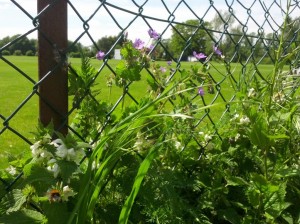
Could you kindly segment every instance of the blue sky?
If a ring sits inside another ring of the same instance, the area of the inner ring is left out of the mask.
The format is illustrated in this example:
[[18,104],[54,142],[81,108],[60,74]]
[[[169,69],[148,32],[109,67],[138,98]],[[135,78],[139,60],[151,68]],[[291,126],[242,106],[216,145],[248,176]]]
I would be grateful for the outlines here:
[[[0,38],[17,34],[21,34],[25,33],[34,27],[30,18],[27,16],[9,0],[0,0]],[[97,40],[104,36],[117,35],[121,30],[115,24],[103,6],[93,19],[89,22],[91,35]],[[204,20],[209,21],[214,17],[216,13],[215,9],[224,11],[229,10],[225,0],[214,0],[214,7],[217,9],[211,8],[206,15],[205,13],[210,6],[209,0],[186,0],[185,2],[190,6],[199,17],[203,17],[205,15]],[[169,18],[169,14],[160,0],[149,0],[143,8],[143,15],[154,17],[165,20]],[[98,0],[73,0],[71,1],[85,20],[87,20],[101,2]],[[69,39],[73,40],[83,32],[82,23],[73,10],[69,8],[68,26],[69,28]],[[148,28],[142,19],[138,17],[128,30],[129,38],[134,39],[138,37],[142,39],[148,38],[147,33]],[[245,8],[240,5],[238,1],[234,0],[227,0],[227,4],[231,5],[239,20],[244,23],[247,21],[247,9],[251,6],[253,1],[242,1]],[[134,15],[122,11],[108,6],[110,11],[122,27],[126,27],[134,17]],[[188,19],[194,19],[196,18],[190,11],[185,4],[180,4],[174,15],[175,21],[182,22]],[[133,4],[131,0],[105,0],[107,2],[136,13],[140,10]],[[32,17],[36,17],[36,0],[16,0]],[[255,1],[253,8],[252,6],[251,14],[260,25],[264,20],[264,13],[259,1]],[[161,33],[166,27],[168,23],[151,20],[147,20],[156,31]],[[282,22],[282,15],[277,7],[272,7],[271,12],[272,16],[280,23]],[[173,11],[181,0],[164,0],[170,11]],[[254,21],[248,20],[249,31],[257,32],[258,28]],[[81,41],[84,45],[90,45],[91,43],[85,35]],[[168,38],[171,34],[171,29],[168,29],[162,38]],[[267,7],[274,1],[272,0],[260,1],[264,2]],[[271,25],[265,24],[264,29],[268,32]],[[37,34],[35,31],[29,38],[36,38]],[[137,4],[142,4],[145,0],[136,0]]]

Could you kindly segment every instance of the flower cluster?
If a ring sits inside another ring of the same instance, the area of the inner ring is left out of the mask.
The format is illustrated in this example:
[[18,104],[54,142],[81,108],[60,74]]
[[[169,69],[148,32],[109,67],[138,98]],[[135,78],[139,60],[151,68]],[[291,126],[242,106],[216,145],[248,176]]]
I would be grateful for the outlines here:
[[62,183],[61,186],[57,186],[52,188],[48,190],[47,195],[49,202],[66,202],[68,201],[70,197],[72,197],[76,194],[73,190],[72,188],[71,188],[67,185],[62,187]]
[[[144,41],[137,37],[133,43],[133,47],[138,50],[145,50],[147,52],[152,50],[154,46],[151,44],[148,46],[146,46]],[[159,34],[154,30],[149,28],[148,33],[151,39],[158,40],[160,38],[160,34]],[[96,55],[96,59],[101,60],[105,58],[106,54],[106,53],[100,50],[101,51],[98,51]],[[126,38],[127,38],[128,33],[125,34]]]
[[251,121],[250,121],[249,117],[248,117],[245,115],[240,116],[239,114],[235,114],[231,120],[231,121],[235,122],[239,125],[246,125],[250,124]]
[[66,139],[60,138],[51,141],[51,136],[47,135],[42,137],[42,140],[38,141],[31,146],[30,147],[34,161],[38,162],[39,164],[46,165],[48,170],[52,172],[55,178],[58,177],[61,170],[57,162],[60,160],[70,161],[71,162],[75,162],[78,166],[80,161],[85,155],[84,148],[91,148],[90,144],[82,143],[77,143],[73,140],[71,143],[66,140],[68,137]]

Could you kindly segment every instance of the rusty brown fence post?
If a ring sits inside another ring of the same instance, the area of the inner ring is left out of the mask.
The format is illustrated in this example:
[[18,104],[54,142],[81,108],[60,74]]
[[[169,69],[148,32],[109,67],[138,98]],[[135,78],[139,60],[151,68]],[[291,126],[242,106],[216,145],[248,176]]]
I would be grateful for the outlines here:
[[38,12],[40,13],[39,20],[38,47],[38,70],[40,83],[39,88],[40,99],[39,104],[39,117],[42,124],[46,125],[53,121],[55,129],[65,134],[67,133],[67,122],[66,122],[68,110],[68,86],[67,69],[65,65],[57,66],[59,62],[57,58],[57,50],[66,50],[68,42],[67,33],[67,1],[63,0],[56,1],[50,0],[38,0],[37,4]]

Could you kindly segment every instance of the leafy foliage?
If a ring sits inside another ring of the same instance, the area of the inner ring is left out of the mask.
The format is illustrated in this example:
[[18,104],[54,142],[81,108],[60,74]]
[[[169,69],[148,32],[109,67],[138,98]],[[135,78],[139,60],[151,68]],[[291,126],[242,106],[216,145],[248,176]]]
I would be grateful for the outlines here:
[[[124,60],[120,61],[113,73],[115,84],[126,91],[127,85],[141,79],[140,72],[142,68],[152,68],[151,77],[148,81],[149,85],[149,96],[145,97],[136,105],[123,107],[122,113],[106,131],[100,133],[101,137],[96,143],[95,139],[104,123],[103,119],[109,107],[104,102],[99,104],[94,99],[98,91],[92,90],[97,74],[87,58],[83,54],[81,71],[70,70],[70,95],[74,96],[73,104],[77,106],[77,115],[74,120],[73,127],[86,141],[80,143],[77,137],[70,134],[66,136],[54,132],[52,127],[38,127],[36,135],[36,143],[31,146],[32,159],[22,167],[23,175],[18,186],[3,197],[0,203],[0,222],[9,222],[18,223],[16,218],[24,220],[19,223],[185,223],[230,223],[234,224],[267,223],[299,223],[300,212],[298,203],[300,196],[299,165],[300,161],[299,148],[300,118],[297,91],[298,86],[293,86],[293,91],[281,88],[283,67],[288,59],[292,59],[300,49],[296,47],[290,54],[282,56],[282,48],[278,48],[273,74],[269,77],[254,78],[238,84],[236,99],[228,105],[229,110],[215,127],[201,127],[195,124],[198,110],[210,109],[211,105],[201,108],[191,100],[191,95],[198,89],[199,100],[206,96],[198,88],[206,87],[213,90],[213,78],[209,74],[209,63],[214,52],[199,66],[195,65],[189,70],[181,70],[150,63],[147,48],[135,48],[132,42],[126,41],[121,52]],[[176,72],[180,72],[179,79],[171,79]],[[6,172],[8,177],[12,174],[11,170]],[[95,143],[93,147],[85,142]],[[218,60],[225,60],[223,56]]]

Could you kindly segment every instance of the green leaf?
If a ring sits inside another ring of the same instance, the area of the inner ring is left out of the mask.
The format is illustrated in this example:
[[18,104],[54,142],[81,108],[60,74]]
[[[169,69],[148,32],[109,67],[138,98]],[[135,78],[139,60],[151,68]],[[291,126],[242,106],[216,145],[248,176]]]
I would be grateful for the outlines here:
[[294,224],[293,218],[291,214],[287,212],[285,212],[280,216],[289,224]]
[[38,212],[33,210],[27,209],[24,209],[17,211],[0,217],[0,224],[6,224],[10,223],[17,224],[43,224],[48,223],[47,219],[45,216]]
[[259,206],[260,202],[260,195],[259,191],[254,188],[250,187],[252,188],[248,188],[246,192],[247,198],[250,204],[255,208],[257,208]]
[[261,192],[266,192],[264,191],[268,190],[269,186],[268,187],[268,182],[264,176],[256,173],[253,173],[251,177],[251,179],[253,183],[254,186]]
[[286,182],[285,182],[279,185],[270,185],[269,188],[268,192],[266,194],[264,202],[264,207],[267,215],[273,217],[274,219],[280,216],[281,212],[291,205],[290,203],[285,202],[286,188]]
[[238,214],[235,209],[231,208],[227,208],[229,209],[217,211],[219,212],[217,213],[221,216],[227,221],[233,224],[240,224],[241,222],[241,218]]
[[227,182],[226,186],[239,186],[248,185],[248,184],[244,179],[240,177],[230,176],[226,176],[225,178]]
[[34,183],[36,184],[33,186],[37,187],[37,183],[39,185],[37,190],[46,191],[47,191],[48,186],[54,185],[56,181],[54,177],[52,172],[48,171],[45,167],[40,166],[39,164],[34,163],[30,163],[26,165],[23,170],[24,174],[24,177],[27,184]]
[[300,176],[300,169],[287,168],[283,168],[285,169],[282,169],[278,171],[277,171],[276,175],[281,178],[281,177],[285,177],[285,178],[289,177]]
[[253,144],[258,146],[262,149],[267,148],[269,145],[270,144],[269,139],[266,133],[267,133],[267,126],[262,118],[258,119],[257,120],[253,125],[253,126],[249,135],[250,139]]
[[151,163],[156,156],[156,152],[158,148],[159,147],[153,147],[148,154],[141,164],[140,166],[133,185],[131,192],[122,208],[119,218],[119,224],[126,224],[128,221],[132,206],[133,206],[136,197],[138,193],[143,180],[146,175],[151,164]]
[[126,63],[123,61],[121,61],[117,64],[116,69],[116,74],[121,77],[122,77],[123,72],[126,70]]
[[7,209],[6,211],[7,213],[14,212],[20,210],[23,205],[26,201],[26,195],[24,195],[20,189],[13,189],[13,190],[5,195],[1,202],[1,207],[3,206]]
[[78,166],[74,161],[58,160],[57,163],[60,168],[60,175],[63,181],[63,182],[67,183],[74,173],[77,171],[78,167]]
[[45,214],[48,218],[48,223],[58,223],[56,224],[63,223],[67,223],[67,221],[70,215],[70,211],[68,211],[68,205],[66,202],[62,203],[61,202],[57,202],[49,203],[51,202],[46,202],[44,205],[44,212]]

